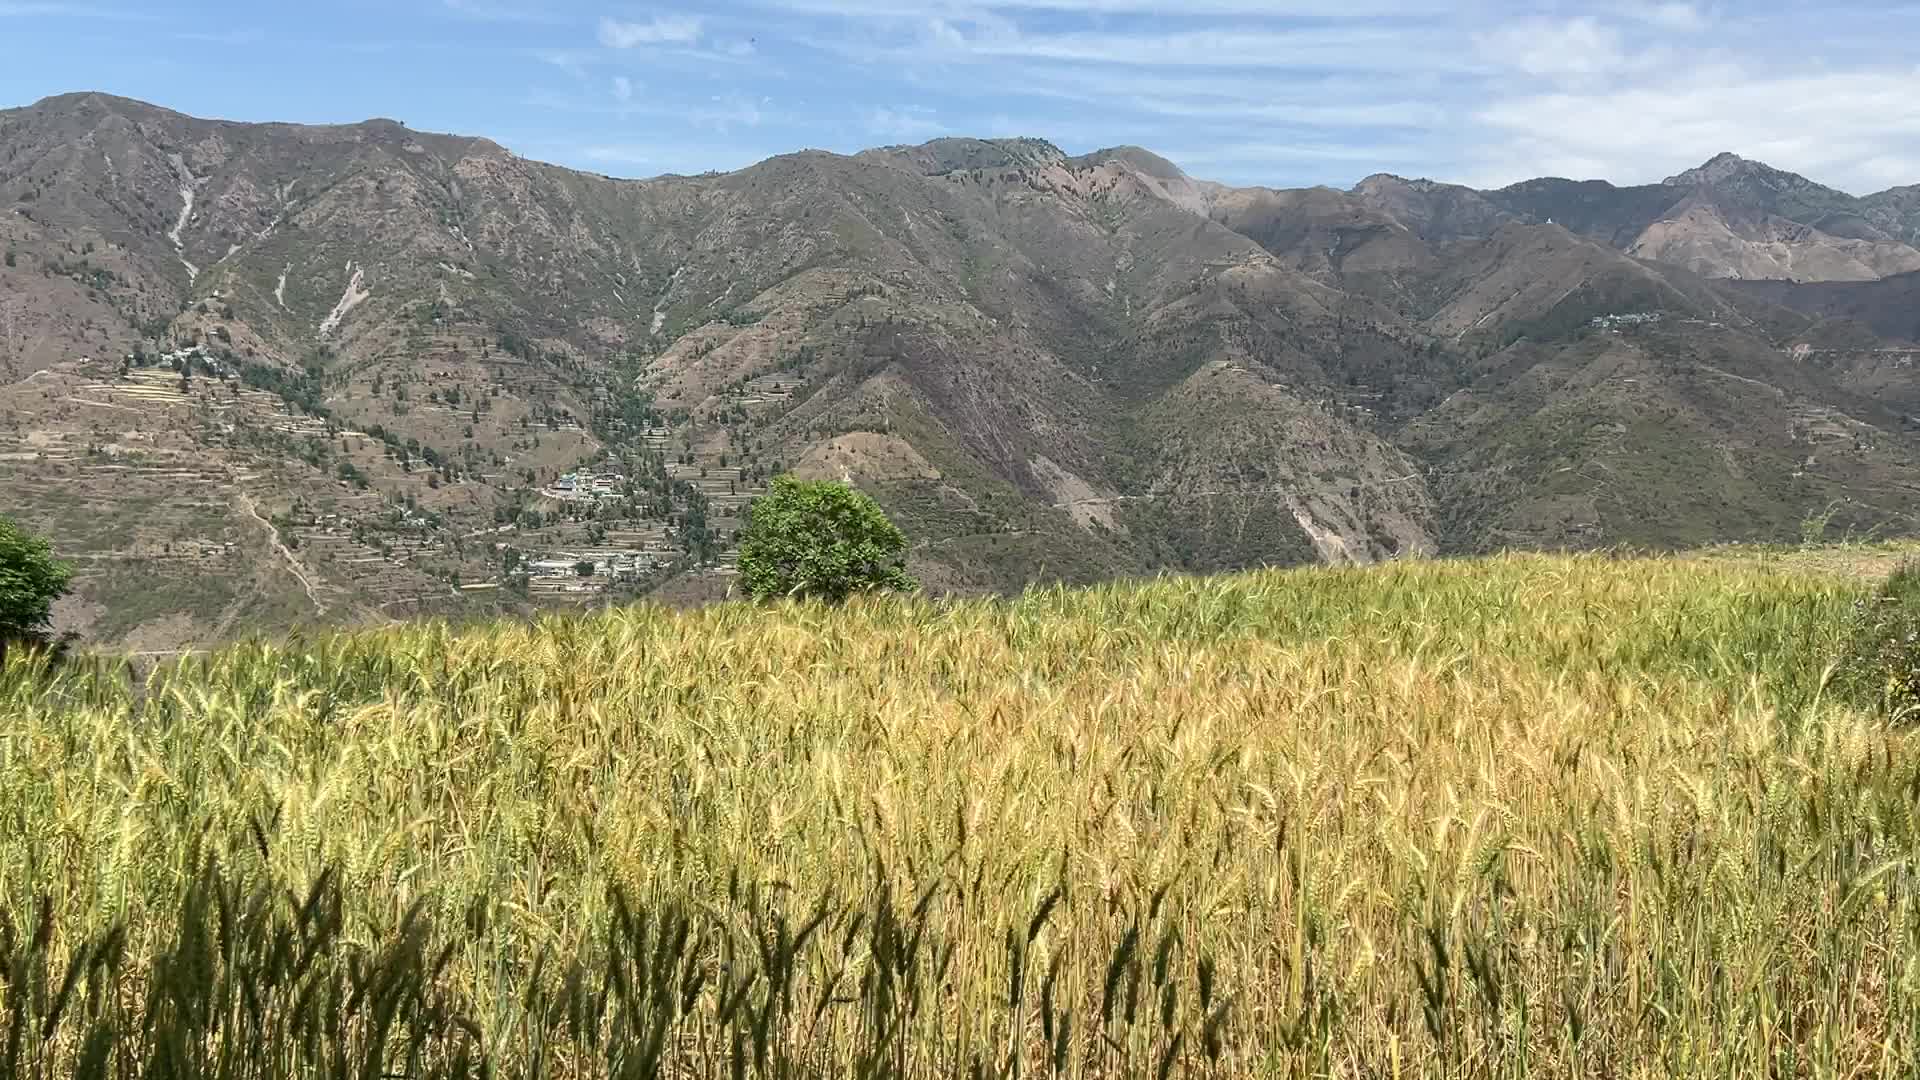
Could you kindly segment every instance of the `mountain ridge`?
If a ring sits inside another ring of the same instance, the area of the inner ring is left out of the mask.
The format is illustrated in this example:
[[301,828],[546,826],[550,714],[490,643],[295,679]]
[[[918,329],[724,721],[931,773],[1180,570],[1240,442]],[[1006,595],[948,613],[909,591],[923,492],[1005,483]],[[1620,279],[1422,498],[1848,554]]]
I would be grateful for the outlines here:
[[1835,321],[1841,302],[1753,292],[1727,278],[1810,268],[1831,288],[1902,265],[1903,206],[1828,206],[1825,232],[1798,202],[1749,195],[1729,166],[1686,188],[1538,180],[1491,192],[1375,174],[1346,190],[1239,188],[1203,181],[1139,146],[1070,155],[1045,139],[943,139],[846,155],[804,150],[732,172],[619,180],[524,159],[486,139],[416,132],[392,120],[310,127],[200,120],[128,100],[83,93],[0,113],[0,287],[0,494],[87,566],[67,624],[100,640],[161,649],[259,626],[577,603],[640,595],[692,600],[725,594],[745,503],[781,470],[843,477],[874,493],[915,539],[915,570],[941,591],[1008,591],[1036,581],[1481,550],[1781,538],[1833,504],[1838,527],[1915,529],[1920,443],[1902,420],[1900,370],[1867,324]]

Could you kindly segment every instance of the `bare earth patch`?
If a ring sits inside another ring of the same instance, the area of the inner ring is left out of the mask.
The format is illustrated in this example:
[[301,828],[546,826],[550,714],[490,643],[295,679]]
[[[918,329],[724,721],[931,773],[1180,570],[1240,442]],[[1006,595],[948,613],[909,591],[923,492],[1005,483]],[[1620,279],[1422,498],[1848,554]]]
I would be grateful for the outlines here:
[[907,442],[897,437],[873,432],[855,432],[838,436],[809,448],[794,468],[794,473],[806,480],[831,479],[857,485],[858,481],[939,480],[942,474]]
[[1031,466],[1035,476],[1046,485],[1058,506],[1067,510],[1080,527],[1088,529],[1096,522],[1111,530],[1119,529],[1114,510],[1114,493],[1101,491],[1082,478],[1064,468],[1043,454],[1032,459]]

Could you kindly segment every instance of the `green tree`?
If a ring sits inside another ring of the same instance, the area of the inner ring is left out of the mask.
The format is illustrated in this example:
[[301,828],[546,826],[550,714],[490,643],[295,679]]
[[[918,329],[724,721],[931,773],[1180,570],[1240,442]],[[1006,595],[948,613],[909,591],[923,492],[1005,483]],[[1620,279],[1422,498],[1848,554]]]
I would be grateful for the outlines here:
[[4,655],[9,644],[18,642],[45,643],[50,623],[52,603],[66,592],[72,576],[71,567],[54,559],[47,541],[25,531],[9,520],[0,517],[0,657]]
[[789,596],[818,598],[838,602],[859,591],[911,591],[919,586],[905,571],[906,538],[870,497],[843,484],[825,481],[808,483],[784,475],[773,480],[769,493],[752,504],[740,549],[740,574],[747,595],[756,599]]

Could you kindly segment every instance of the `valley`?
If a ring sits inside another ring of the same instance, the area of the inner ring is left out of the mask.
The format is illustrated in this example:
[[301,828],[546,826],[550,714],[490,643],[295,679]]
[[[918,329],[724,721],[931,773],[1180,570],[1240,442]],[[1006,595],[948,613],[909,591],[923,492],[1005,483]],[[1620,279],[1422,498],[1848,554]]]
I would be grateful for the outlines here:
[[428,615],[479,616],[648,598],[691,604],[729,596],[744,507],[780,472],[845,480],[874,495],[912,539],[912,570],[937,594],[1014,593],[1031,584],[1527,548],[1567,550],[1793,539],[1816,517],[1837,537],[1920,533],[1920,404],[1902,298],[1920,260],[1920,223],[1898,191],[1860,199],[1728,154],[1653,186],[1545,179],[1491,191],[1377,174],[1346,190],[1225,188],[1136,147],[1072,156],[1039,139],[946,139],[843,156],[805,151],[731,173],[621,181],[525,160],[484,139],[419,133],[386,119],[333,128],[215,122],[84,92],[0,113],[0,502],[81,568],[58,625],[98,644],[152,652],[199,649],[247,633]]

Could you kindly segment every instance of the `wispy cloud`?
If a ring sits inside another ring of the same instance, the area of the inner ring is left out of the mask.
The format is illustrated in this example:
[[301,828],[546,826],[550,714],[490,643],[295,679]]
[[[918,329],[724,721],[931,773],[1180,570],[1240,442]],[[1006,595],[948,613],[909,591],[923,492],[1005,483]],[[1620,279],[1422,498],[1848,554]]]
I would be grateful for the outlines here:
[[[643,167],[695,171],[807,145],[845,151],[942,135],[1035,134],[1076,152],[1123,143],[1148,146],[1207,178],[1275,186],[1322,182],[1343,186],[1377,170],[1493,184],[1545,173],[1627,180],[1659,179],[1727,148],[1853,191],[1920,181],[1920,70],[1907,47],[1920,36],[1920,0],[1339,0],[476,0],[402,2],[358,43],[309,39],[309,25],[285,5],[258,5],[241,21],[179,16],[183,6],[125,0],[0,0],[0,39],[20,43],[0,66],[0,98],[20,101],[85,85],[211,107],[219,93],[246,94],[256,110],[403,114],[426,125],[489,134],[521,124],[541,134],[521,142],[591,167],[589,148],[648,151]],[[194,62],[202,47],[160,51],[174,69],[153,68],[152,40],[249,46],[285,77],[243,84],[238,71]],[[342,87],[330,83],[345,50],[382,55]],[[422,87],[478,84],[476,92],[434,93]]]
[[1105,64],[1150,69],[1175,67],[1322,70],[1407,70],[1461,69],[1479,66],[1472,59],[1388,27],[1343,23],[1277,27],[1266,25],[1233,25],[1169,32],[1159,30],[1034,32],[1021,29],[980,29],[936,18],[919,44],[919,51],[952,59],[981,58]]
[[657,148],[632,145],[603,144],[584,147],[579,151],[579,155],[591,161],[607,164],[626,165],[650,165],[658,162]]
[[703,22],[699,17],[680,15],[658,15],[645,22],[622,21],[609,17],[600,19],[598,36],[599,41],[608,48],[627,49],[644,45],[667,44],[691,44],[700,41]]
[[1706,29],[1712,21],[1707,12],[1703,11],[1698,4],[1686,2],[1644,2],[1622,4],[1617,11],[1621,17],[1640,21],[1668,30],[1684,32],[1696,32]]
[[627,176],[691,175],[712,170],[730,170],[744,167],[791,148],[761,144],[748,140],[717,140],[699,138],[635,141],[614,138],[573,142],[540,137],[508,138],[518,152],[544,160],[562,160],[602,172]]
[[1047,78],[1104,67],[1121,76],[1151,77],[1177,69],[1235,79],[1255,98],[1261,81],[1280,74],[1293,78],[1340,73],[1380,73],[1398,80],[1432,74],[1471,75],[1488,70],[1465,26],[1428,17],[1383,19],[1337,18],[1194,19],[1184,12],[1178,20],[1019,18],[996,11],[970,9],[960,12],[878,24],[862,33],[830,21],[810,23],[800,39],[807,48],[869,64],[896,65],[908,73],[926,71],[930,82],[948,77],[944,66],[1005,66],[1008,75],[985,83],[1000,88],[1028,85],[1028,77]]
[[[1449,178],[1509,180],[1541,172],[1656,179],[1729,146],[1858,186],[1920,172],[1920,135],[1905,134],[1905,118],[1920,102],[1891,45],[1920,33],[1920,10],[1854,2],[1845,14],[1769,0],[1735,6],[1723,0],[1477,0],[1468,4],[1402,0],[1184,0],[753,0],[762,9],[787,13],[806,48],[890,71],[936,105],[944,127],[971,133],[1008,116],[1008,90],[1069,104],[1055,110],[1102,141],[1189,148],[1200,164],[1231,180],[1291,180],[1331,174],[1342,160],[1372,166]],[[892,138],[899,118],[870,111],[863,127],[873,135]]]
[[687,109],[685,115],[691,123],[723,133],[739,128],[752,128],[760,126],[767,118],[765,106],[771,103],[764,98],[757,100],[738,94],[715,95],[708,103]]
[[588,76],[587,68],[594,58],[592,53],[579,50],[544,49],[535,51],[533,55],[541,62],[552,66],[578,79],[585,80]]
[[556,24],[568,21],[566,17],[546,7],[530,6],[496,2],[492,0],[442,0],[443,9],[459,17],[486,22]]
[[0,18],[77,18],[140,21],[157,21],[159,17],[155,13],[122,8],[59,2],[0,2]]
[[641,116],[683,124],[689,128],[724,134],[758,128],[774,119],[772,99],[735,93],[713,95],[703,99],[679,100],[642,98],[637,84],[632,84],[630,98],[620,98],[620,78],[613,79],[612,101],[601,95],[568,95],[546,90],[534,90],[520,97],[516,104],[557,113],[610,118]]
[[867,110],[864,117],[864,129],[874,137],[891,140],[924,140],[946,133],[948,129],[937,120],[932,109],[922,106],[874,107]]
[[1422,143],[1380,142],[1375,140],[1314,142],[1261,139],[1246,139],[1208,144],[1173,144],[1161,148],[1164,155],[1182,167],[1204,173],[1221,169],[1236,170],[1250,164],[1280,171],[1305,163],[1348,170],[1360,169],[1369,172],[1398,169],[1412,172],[1432,151]]
[[897,19],[977,14],[981,12],[1048,13],[1093,16],[1108,15],[1323,18],[1422,16],[1444,13],[1458,6],[1443,0],[1290,0],[1282,4],[1270,0],[1055,0],[756,0],[754,6],[765,9],[821,16]]
[[1737,65],[1717,65],[1662,78],[1591,91],[1525,94],[1485,105],[1475,116],[1491,134],[1480,171],[1469,179],[1492,184],[1544,173],[1582,178],[1607,177],[1622,181],[1651,181],[1695,164],[1716,151],[1730,150],[1813,176],[1823,182],[1862,190],[1920,179],[1920,69],[1898,68],[1843,72],[1751,70]]
[[203,31],[199,30],[174,32],[171,36],[179,40],[202,43],[225,45],[237,45],[256,44],[266,39],[265,32],[257,28],[248,29],[213,31]]
[[1568,18],[1526,18],[1476,35],[1476,43],[1483,59],[1489,64],[1509,66],[1531,76],[1556,78],[1593,75],[1622,69],[1630,63],[1620,29],[1591,16]]

